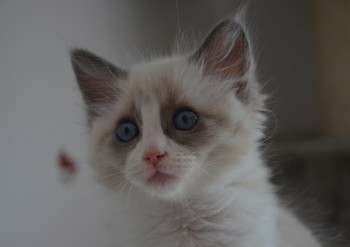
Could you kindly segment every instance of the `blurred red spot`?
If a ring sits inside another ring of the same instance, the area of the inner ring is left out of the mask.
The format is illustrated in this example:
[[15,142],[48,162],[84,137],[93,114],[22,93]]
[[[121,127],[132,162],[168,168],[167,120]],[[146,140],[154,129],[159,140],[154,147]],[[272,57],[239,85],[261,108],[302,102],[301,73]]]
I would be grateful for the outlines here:
[[75,163],[65,152],[61,151],[59,154],[58,161],[58,163],[61,169],[70,174],[72,174],[76,173],[77,169],[77,167]]

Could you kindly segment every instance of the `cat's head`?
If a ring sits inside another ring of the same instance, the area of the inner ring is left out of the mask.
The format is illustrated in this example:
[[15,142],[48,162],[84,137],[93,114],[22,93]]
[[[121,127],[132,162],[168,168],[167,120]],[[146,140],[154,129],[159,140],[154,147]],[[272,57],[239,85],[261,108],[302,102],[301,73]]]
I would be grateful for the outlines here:
[[240,24],[232,19],[221,23],[211,32],[198,49],[189,54],[171,56],[126,69],[121,69],[84,50],[73,50],[71,55],[73,66],[86,106],[91,137],[91,163],[103,180],[117,189],[127,188],[132,185],[145,192],[160,198],[175,199],[189,193],[223,186],[235,177],[239,177],[241,173],[255,155],[258,140],[262,133],[260,128],[262,117],[261,113],[263,97],[259,92],[254,76],[254,65],[248,40],[244,30]]

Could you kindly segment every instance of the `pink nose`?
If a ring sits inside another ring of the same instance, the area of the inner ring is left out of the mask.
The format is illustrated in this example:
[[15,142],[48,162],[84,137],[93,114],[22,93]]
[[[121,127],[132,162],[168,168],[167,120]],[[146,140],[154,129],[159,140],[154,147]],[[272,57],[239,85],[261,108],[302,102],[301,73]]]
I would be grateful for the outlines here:
[[162,158],[166,155],[166,152],[157,150],[153,150],[146,153],[143,158],[149,163],[153,165],[153,166],[157,166],[157,165]]

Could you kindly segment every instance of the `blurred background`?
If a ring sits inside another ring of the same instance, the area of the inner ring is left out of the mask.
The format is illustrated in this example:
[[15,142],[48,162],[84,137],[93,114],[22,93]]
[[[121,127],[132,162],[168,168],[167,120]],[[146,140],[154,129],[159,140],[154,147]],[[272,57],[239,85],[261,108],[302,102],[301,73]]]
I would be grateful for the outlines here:
[[[111,246],[112,227],[109,223],[109,199],[95,181],[85,161],[87,133],[81,97],[76,86],[69,58],[69,50],[73,47],[85,48],[121,66],[128,66],[132,60],[133,54],[160,54],[169,52],[179,34],[195,34],[200,41],[217,22],[234,13],[242,1],[224,0],[161,1],[123,0],[0,0],[0,230],[0,247]],[[350,2],[345,0],[298,0],[288,1],[266,0],[251,0],[249,6],[247,20],[258,65],[258,75],[266,93],[270,94],[269,107],[273,110],[269,114],[269,126],[264,144],[265,155],[273,171],[272,181],[277,184],[280,196],[291,195],[284,201],[293,202],[293,206],[305,222],[314,222],[317,232],[326,233],[331,238],[350,237],[350,28]],[[63,149],[71,153],[78,165],[79,175],[71,181],[63,178],[57,166],[58,152]]]

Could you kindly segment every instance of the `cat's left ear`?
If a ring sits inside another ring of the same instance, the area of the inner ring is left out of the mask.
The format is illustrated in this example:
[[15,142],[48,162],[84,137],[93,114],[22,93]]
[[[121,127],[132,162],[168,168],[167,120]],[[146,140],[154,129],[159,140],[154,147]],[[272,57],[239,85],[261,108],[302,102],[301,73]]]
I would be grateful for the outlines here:
[[88,121],[90,124],[96,116],[99,116],[105,107],[116,101],[119,93],[120,82],[127,78],[127,71],[117,67],[88,51],[81,49],[75,49],[71,51],[71,59],[76,78],[83,97],[88,115]]
[[198,63],[203,66],[204,73],[217,76],[223,80],[231,80],[232,82],[231,86],[238,98],[243,100],[247,93],[247,81],[246,76],[249,71],[251,64],[250,57],[249,44],[243,27],[237,21],[230,19],[220,23],[211,31],[197,51],[189,59]]

